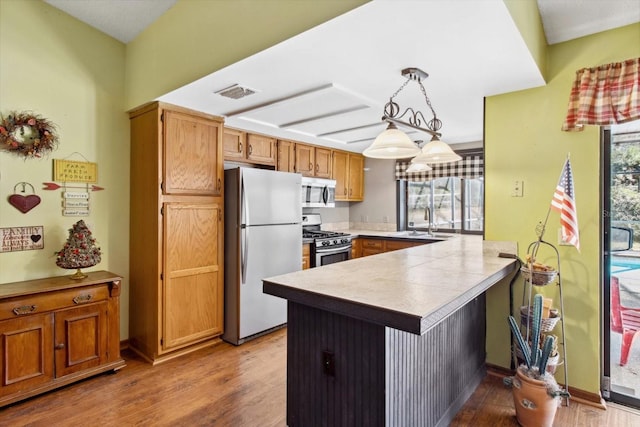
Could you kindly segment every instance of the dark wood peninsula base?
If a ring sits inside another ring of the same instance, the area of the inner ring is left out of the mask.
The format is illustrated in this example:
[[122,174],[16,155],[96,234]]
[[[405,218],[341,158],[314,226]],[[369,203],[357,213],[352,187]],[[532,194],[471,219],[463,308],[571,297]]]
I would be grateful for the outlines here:
[[287,358],[287,423],[290,427],[329,426],[448,426],[485,375],[486,302],[485,291],[499,281],[509,277],[516,269],[516,260],[497,257],[498,252],[516,253],[516,246],[507,242],[487,242],[462,238],[458,241],[450,241],[382,254],[265,279],[264,292],[288,299]]

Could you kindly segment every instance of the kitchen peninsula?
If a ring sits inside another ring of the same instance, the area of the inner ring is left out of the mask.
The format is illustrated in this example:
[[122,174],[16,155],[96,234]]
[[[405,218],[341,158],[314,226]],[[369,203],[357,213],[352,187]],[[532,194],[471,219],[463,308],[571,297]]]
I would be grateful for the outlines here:
[[510,276],[516,269],[516,259],[498,257],[498,252],[517,254],[516,243],[483,241],[479,236],[456,236],[444,241],[352,260],[265,279],[263,292],[288,299],[287,360],[287,424],[291,427],[321,425],[419,426],[447,425],[484,376],[485,346],[485,291],[499,281]]

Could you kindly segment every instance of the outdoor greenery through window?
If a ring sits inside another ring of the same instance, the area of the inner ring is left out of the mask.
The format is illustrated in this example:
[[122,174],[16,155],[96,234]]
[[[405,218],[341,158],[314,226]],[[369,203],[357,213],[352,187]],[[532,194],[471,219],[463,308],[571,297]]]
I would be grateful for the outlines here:
[[615,226],[632,228],[634,235],[634,250],[640,250],[640,133],[616,136],[612,145],[611,156],[612,181],[611,186],[611,225]]
[[483,219],[484,182],[483,178],[464,179],[453,177],[445,177],[424,181],[408,181],[404,198],[407,230],[411,230],[474,233],[481,233],[483,229]]

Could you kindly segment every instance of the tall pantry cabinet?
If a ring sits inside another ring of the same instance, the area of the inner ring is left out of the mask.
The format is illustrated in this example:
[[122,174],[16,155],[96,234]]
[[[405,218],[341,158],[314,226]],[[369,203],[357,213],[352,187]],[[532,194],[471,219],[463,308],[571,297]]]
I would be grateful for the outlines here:
[[221,118],[154,101],[130,112],[131,147],[130,206],[130,260],[129,343],[131,348],[152,363],[157,363],[180,354],[198,349],[218,340],[223,331],[223,243],[224,239],[223,212],[223,122]]

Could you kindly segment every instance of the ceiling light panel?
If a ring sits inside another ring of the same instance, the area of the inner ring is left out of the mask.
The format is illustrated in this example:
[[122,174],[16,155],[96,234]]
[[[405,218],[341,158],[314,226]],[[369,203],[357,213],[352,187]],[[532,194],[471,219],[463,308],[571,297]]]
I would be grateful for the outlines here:
[[236,116],[241,119],[265,123],[270,123],[277,127],[294,127],[301,124],[320,120],[342,114],[369,108],[363,100],[350,93],[332,85],[328,85],[314,90],[301,92],[280,100],[246,109],[240,112],[227,114],[227,116]]

